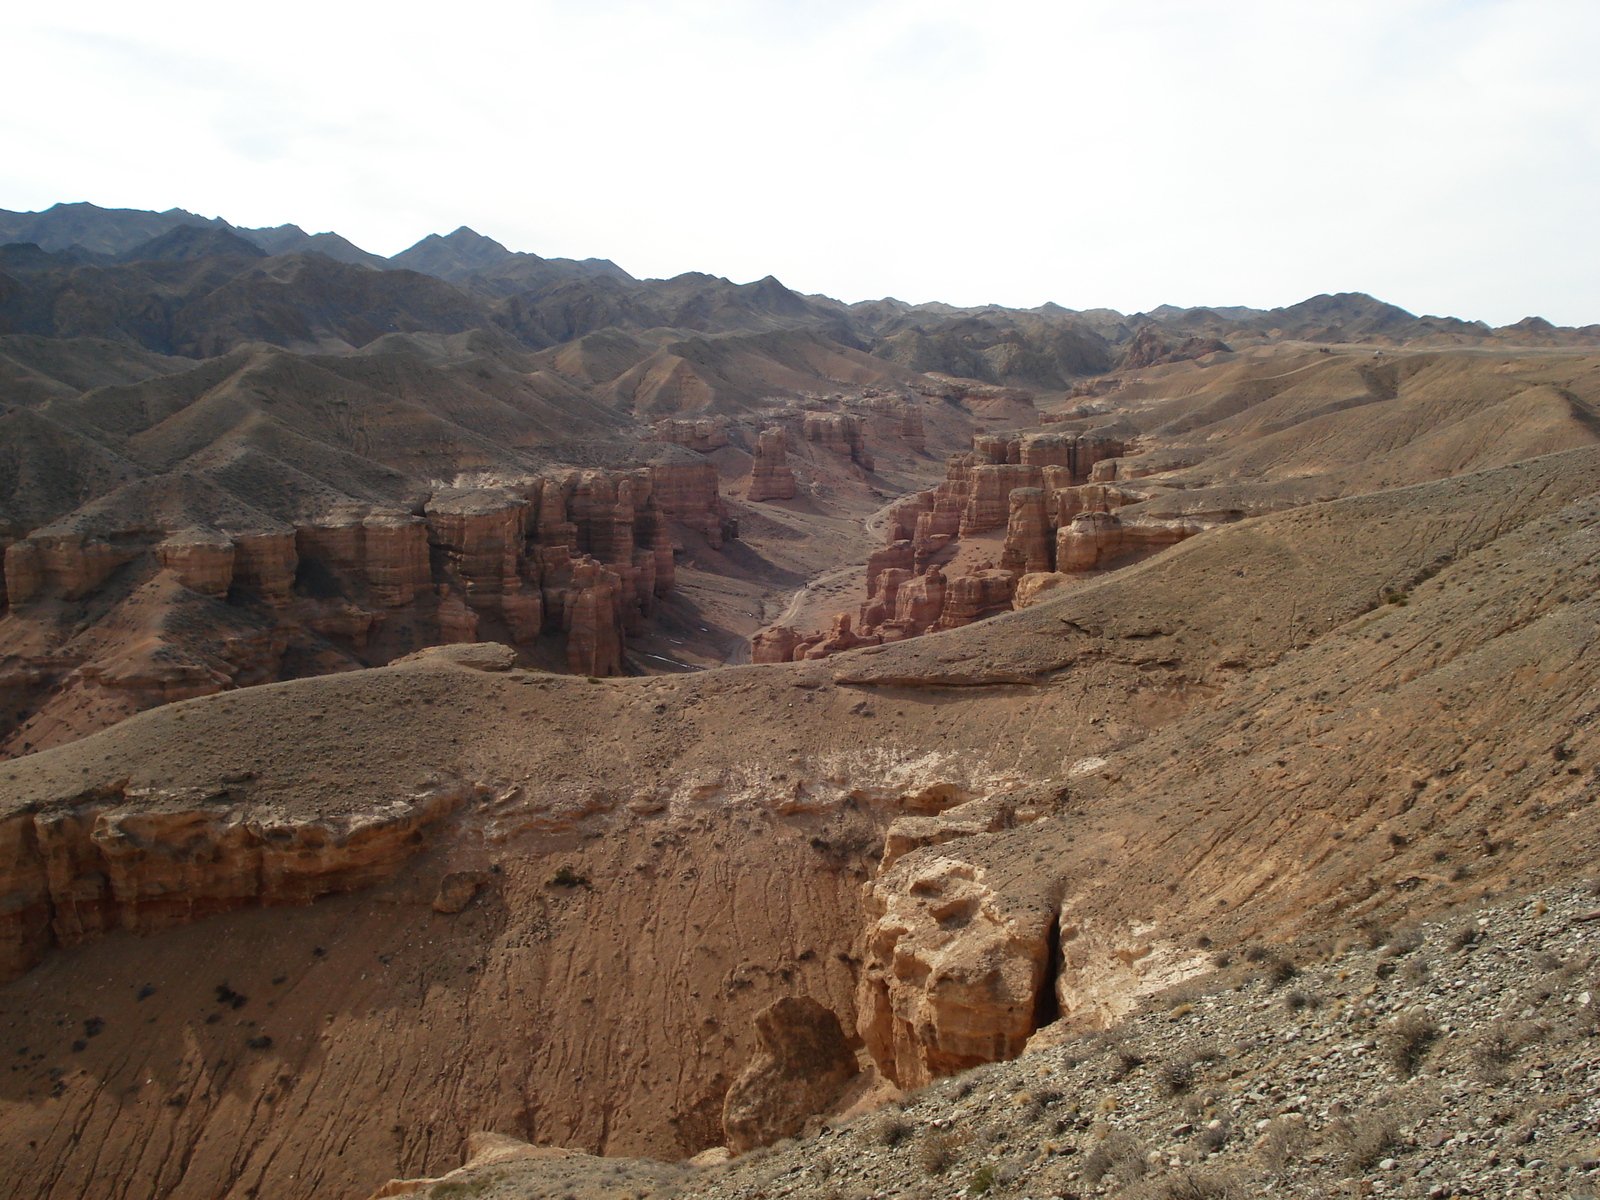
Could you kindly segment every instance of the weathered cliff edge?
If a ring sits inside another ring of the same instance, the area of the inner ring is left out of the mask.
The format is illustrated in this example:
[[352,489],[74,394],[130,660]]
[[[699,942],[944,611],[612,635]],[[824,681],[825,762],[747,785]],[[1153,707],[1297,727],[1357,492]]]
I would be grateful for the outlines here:
[[442,786],[372,810],[314,820],[285,819],[268,810],[231,802],[227,791],[96,788],[68,803],[52,802],[0,818],[0,979],[15,978],[36,964],[51,946],[73,946],[112,930],[149,933],[246,906],[304,904],[325,895],[357,890],[385,880],[424,844],[426,833],[472,793],[467,785]]

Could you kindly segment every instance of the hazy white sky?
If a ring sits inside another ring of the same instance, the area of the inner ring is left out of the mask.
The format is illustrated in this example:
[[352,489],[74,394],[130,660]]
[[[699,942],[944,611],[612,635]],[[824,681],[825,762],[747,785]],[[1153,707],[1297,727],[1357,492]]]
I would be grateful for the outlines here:
[[794,288],[842,297],[1144,309],[1163,303],[1280,305],[1323,291],[1363,290],[1411,309],[1507,323],[1534,312],[1563,324],[1600,323],[1600,2],[1577,0],[560,0],[220,5],[213,0],[80,0],[9,15],[0,100],[0,208],[39,209],[62,199],[153,209],[177,206],[243,224],[332,229],[384,255],[462,224],[543,256],[610,257],[640,277],[702,270],[744,281],[772,273]]

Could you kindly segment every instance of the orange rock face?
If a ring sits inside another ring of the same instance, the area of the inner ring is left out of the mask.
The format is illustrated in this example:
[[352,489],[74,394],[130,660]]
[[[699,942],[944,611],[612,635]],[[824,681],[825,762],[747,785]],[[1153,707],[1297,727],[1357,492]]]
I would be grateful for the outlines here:
[[0,981],[14,978],[31,968],[52,945],[70,946],[116,929],[146,934],[213,913],[254,905],[304,904],[322,895],[359,889],[384,879],[427,843],[422,834],[469,796],[466,786],[448,786],[404,799],[382,810],[323,820],[291,821],[268,811],[244,811],[225,794],[91,794],[69,809],[19,813],[0,822],[0,893],[7,901],[0,913]]
[[788,626],[777,625],[764,628],[751,637],[751,662],[756,663],[780,663],[792,661],[794,651],[801,639],[797,631]]
[[1015,488],[1010,494],[1006,540],[1001,566],[1007,570],[1022,573],[1049,571],[1052,564],[1050,534],[1045,511],[1045,494],[1041,488]]
[[757,446],[746,498],[754,502],[776,499],[789,499],[795,496],[795,481],[792,468],[787,466],[787,436],[781,428],[774,427],[762,431],[758,436]]
[[[934,630],[953,629],[1032,602],[1073,574],[1104,569],[1196,534],[1202,525],[1177,517],[1122,519],[1114,511],[1145,499],[1143,494],[1112,484],[1085,480],[1128,449],[1122,441],[1095,433],[975,434],[972,450],[948,456],[944,483],[897,503],[887,512],[886,546],[868,557],[867,597],[853,614],[855,625],[799,638],[791,657],[819,658],[857,645],[900,640]],[[987,562],[967,572],[942,572],[936,563],[950,561],[950,548],[961,540],[1004,526],[1006,533],[999,566]],[[769,641],[762,653],[778,655],[778,643]],[[900,572],[890,590],[881,582],[893,572]],[[1032,580],[1019,601],[1018,580]]]
[[960,518],[959,535],[964,537],[1005,526],[1009,513],[1009,494],[1015,488],[1039,489],[1044,479],[1039,467],[1000,463],[980,463],[970,468],[968,500]]
[[880,1071],[902,1089],[918,1088],[937,1078],[1018,1054],[1034,1028],[1035,1004],[1046,975],[1053,908],[1016,905],[987,885],[984,869],[932,849],[903,857],[873,883],[868,902],[872,917],[857,995],[858,1032]]
[[219,531],[193,528],[176,532],[163,540],[155,548],[156,557],[163,567],[172,572],[184,586],[203,595],[225,596],[233,580],[236,551],[233,542]]
[[726,423],[713,418],[695,419],[670,419],[659,421],[653,426],[650,435],[653,440],[674,444],[701,453],[707,453],[727,445],[729,440]]

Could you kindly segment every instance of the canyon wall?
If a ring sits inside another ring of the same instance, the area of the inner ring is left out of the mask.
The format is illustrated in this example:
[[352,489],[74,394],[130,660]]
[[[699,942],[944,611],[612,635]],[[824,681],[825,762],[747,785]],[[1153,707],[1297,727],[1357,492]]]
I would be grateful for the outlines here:
[[[1105,464],[1125,461],[1134,450],[1123,439],[1105,434],[1046,431],[1041,433],[974,435],[971,450],[949,456],[944,483],[899,502],[888,513],[885,547],[868,557],[865,597],[855,612],[836,614],[829,629],[807,635],[786,627],[768,627],[752,637],[752,661],[768,663],[826,657],[844,650],[902,640],[932,631],[957,628],[1014,608],[1019,589],[1031,600],[1054,581],[1126,563],[1200,532],[1205,525],[1192,519],[1142,517],[1124,522],[1116,510],[1147,497],[1112,484],[1089,482]],[[979,558],[958,569],[948,569],[962,546],[1004,529],[998,560]]]
[[675,581],[674,550],[688,530],[717,547],[737,530],[723,508],[714,463],[687,457],[633,468],[568,468],[482,486],[432,488],[411,509],[346,501],[291,523],[247,507],[199,476],[140,481],[5,546],[3,574],[9,653],[0,663],[0,745],[14,754],[58,743],[157,704],[290,676],[384,662],[427,645],[490,639],[521,647],[588,677],[621,673],[625,638],[640,635]]

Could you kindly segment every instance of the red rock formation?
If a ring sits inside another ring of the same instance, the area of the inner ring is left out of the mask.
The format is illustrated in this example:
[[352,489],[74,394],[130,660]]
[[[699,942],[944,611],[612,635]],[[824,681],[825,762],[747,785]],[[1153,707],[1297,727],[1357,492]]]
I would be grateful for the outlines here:
[[842,457],[849,458],[870,472],[875,466],[872,456],[865,451],[862,418],[852,415],[809,411],[803,414],[802,423],[803,436],[809,441],[816,443]]
[[1010,510],[1001,568],[1018,573],[1042,572],[1051,570],[1053,543],[1045,512],[1045,494],[1040,488],[1026,487],[1011,490],[1009,501]]
[[700,531],[713,547],[721,547],[726,516],[718,490],[718,478],[715,464],[710,462],[654,464],[649,468],[656,508],[663,515]]
[[446,585],[440,588],[440,597],[435,615],[439,641],[444,644],[473,642],[477,641],[478,614],[469,607]]
[[649,440],[674,444],[699,453],[707,453],[727,445],[729,440],[726,422],[713,418],[694,419],[669,419],[656,422],[647,436]]
[[14,541],[6,547],[5,560],[6,593],[8,605],[21,605],[33,599],[43,587],[43,573],[42,556],[38,545],[28,540]]
[[900,409],[900,436],[909,447],[920,453],[926,453],[925,429],[922,411],[919,405],[913,402],[902,402]]
[[935,492],[931,490],[916,493],[891,508],[887,513],[886,540],[892,542],[909,539],[914,536],[919,516],[924,513],[931,512],[934,506]]
[[298,564],[296,536],[292,530],[282,532],[239,535],[235,540],[235,583],[257,594],[268,607],[280,608],[288,605]]
[[939,1077],[1019,1054],[1033,1029],[1035,1001],[1046,974],[1052,906],[1011,904],[986,882],[984,869],[931,849],[901,858],[873,884],[868,901],[872,918],[857,994],[858,1032],[881,1073],[902,1089],[918,1088]]
[[921,633],[930,629],[938,622],[946,602],[946,581],[940,569],[935,565],[921,575],[901,582],[897,592],[894,621],[903,627]]
[[760,1050],[726,1093],[722,1113],[725,1145],[738,1154],[797,1133],[808,1118],[829,1108],[844,1084],[858,1072],[856,1060],[835,1013],[808,996],[777,999],[754,1018]]
[[1200,525],[1184,519],[1152,520],[1124,523],[1115,512],[1091,511],[1078,514],[1058,530],[1056,542],[1056,568],[1062,572],[1082,572],[1105,568],[1130,555],[1158,550],[1201,532]]
[[1043,481],[1040,467],[1030,465],[981,463],[972,467],[969,473],[970,489],[960,520],[959,535],[963,537],[1001,527],[1006,523],[1010,511],[1009,494],[1015,488],[1038,488]]
[[892,541],[888,546],[869,555],[867,563],[866,587],[868,599],[878,594],[880,576],[886,571],[892,569],[913,570],[915,558],[913,542],[906,540]]
[[469,796],[469,787],[449,784],[371,812],[309,820],[289,819],[273,811],[243,812],[222,786],[210,792],[90,792],[67,808],[17,812],[0,820],[0,920],[0,982],[17,977],[39,961],[51,945],[71,946],[115,929],[146,934],[214,913],[255,905],[304,904],[320,896],[359,889],[383,880],[427,843],[420,835]]
[[155,546],[155,554],[164,569],[171,571],[184,586],[203,595],[225,596],[233,580],[236,554],[234,542],[218,530],[192,527],[169,535]]
[[781,428],[774,427],[762,431],[759,435],[746,498],[753,502],[775,499],[789,499],[795,496],[795,480],[793,470],[786,463],[787,436]]
[[780,663],[792,661],[795,649],[801,640],[798,632],[789,626],[777,625],[764,628],[751,636],[751,662],[756,663]]
[[1018,580],[1013,597],[1013,607],[1019,610],[1030,606],[1049,596],[1063,585],[1073,579],[1071,575],[1059,572],[1027,573]]
[[846,612],[834,615],[829,632],[819,641],[805,648],[801,655],[804,659],[821,659],[837,653],[864,645],[878,644],[878,639],[874,637],[861,637],[852,632],[852,616]]
[[509,488],[485,489],[442,489],[434,494],[425,508],[429,541],[442,551],[452,583],[460,587],[465,602],[477,608],[498,610],[500,595],[519,589],[519,562],[529,515],[529,502]]
[[428,524],[424,519],[397,512],[379,511],[367,515],[362,522],[364,575],[376,602],[387,608],[400,608],[409,605],[431,585],[431,573],[428,545]]
[[617,674],[621,671],[623,633],[618,603],[623,583],[614,572],[591,560],[581,559],[573,564],[571,586],[563,597],[562,624],[567,634],[567,668],[575,674],[596,677]]
[[990,567],[981,567],[976,571],[953,577],[947,581],[945,603],[936,628],[941,630],[956,628],[1010,609],[1016,578],[1011,572]]

